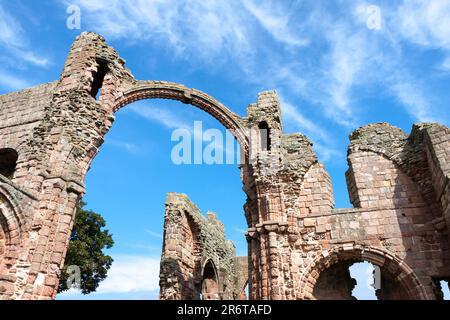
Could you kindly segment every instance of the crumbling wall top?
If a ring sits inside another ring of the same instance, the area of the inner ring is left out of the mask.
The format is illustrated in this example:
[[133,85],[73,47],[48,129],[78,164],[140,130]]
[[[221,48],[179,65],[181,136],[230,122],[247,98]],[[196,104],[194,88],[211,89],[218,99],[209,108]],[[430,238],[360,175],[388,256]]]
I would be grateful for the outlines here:
[[350,141],[349,154],[358,150],[371,151],[384,154],[389,158],[393,158],[399,155],[402,151],[406,143],[407,137],[406,133],[402,130],[387,123],[380,123],[370,124],[359,128],[351,133],[349,137]]
[[[215,269],[218,277],[219,291],[223,292],[223,297],[227,299],[234,299],[241,293],[241,289],[235,285],[238,283],[235,260],[235,246],[231,241],[226,239],[223,223],[219,221],[216,214],[212,212],[208,212],[205,218],[194,203],[184,194],[172,193],[168,193],[166,203],[166,217],[164,226],[165,232],[163,250],[161,264],[161,299],[167,298],[167,292],[171,292],[175,285],[187,286],[184,282],[176,284],[166,280],[170,276],[165,273],[167,270],[167,263],[176,264],[180,261],[184,261],[189,258],[189,265],[192,270],[188,274],[184,274],[187,282],[191,282],[198,292],[204,276],[203,272],[206,265],[211,262]],[[181,243],[183,236],[186,232],[186,228],[191,230],[192,234],[190,241],[192,241],[192,246]],[[188,225],[186,225],[186,219],[179,219],[180,215],[187,217]]]

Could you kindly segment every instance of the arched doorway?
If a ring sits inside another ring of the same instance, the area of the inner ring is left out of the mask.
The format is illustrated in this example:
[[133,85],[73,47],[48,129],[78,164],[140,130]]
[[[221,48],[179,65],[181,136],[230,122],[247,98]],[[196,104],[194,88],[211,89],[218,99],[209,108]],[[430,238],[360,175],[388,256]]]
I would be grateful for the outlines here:
[[219,289],[219,282],[216,268],[214,264],[211,260],[208,260],[203,270],[202,283],[202,300],[221,300]]
[[408,265],[392,254],[386,251],[374,248],[361,246],[353,247],[348,247],[340,246],[323,252],[315,257],[303,274],[301,282],[303,285],[300,298],[309,299],[326,299],[353,300],[352,292],[357,282],[350,275],[349,269],[353,264],[365,261],[369,262],[375,266],[374,278],[374,282],[377,298],[381,300],[403,299],[406,300],[427,299],[427,295],[425,290],[419,279]]

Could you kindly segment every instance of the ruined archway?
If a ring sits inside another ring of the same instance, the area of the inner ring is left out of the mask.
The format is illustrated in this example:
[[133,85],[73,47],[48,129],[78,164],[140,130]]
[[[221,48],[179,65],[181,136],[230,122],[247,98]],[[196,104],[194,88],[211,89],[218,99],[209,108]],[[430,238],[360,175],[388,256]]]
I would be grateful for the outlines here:
[[[348,272],[348,267],[355,262],[367,261],[379,267],[381,271],[381,288],[378,288],[377,295],[378,299],[406,299],[411,300],[430,299],[418,277],[406,263],[394,255],[386,251],[376,248],[358,246],[358,247],[349,247],[339,246],[323,252],[315,257],[314,259],[305,270],[301,280],[302,286],[300,292],[300,296],[306,299],[327,299],[327,295],[332,295],[331,299],[340,299],[347,300],[352,299],[351,293],[355,284],[346,272]],[[333,279],[341,282],[331,290],[324,286],[318,289],[318,285],[323,284],[323,276],[329,276],[329,271],[334,271],[333,277],[337,275],[342,279]]]
[[[184,208],[176,207],[169,199],[166,205],[165,221],[164,239],[168,240],[163,242],[163,254],[161,258],[160,277],[160,299],[171,300],[181,299],[192,300],[197,299],[198,294],[195,289],[194,281],[196,270],[196,263],[192,255],[182,254],[185,252],[193,252],[196,248],[198,240],[198,228],[189,213],[184,210]],[[168,199],[172,198],[172,194],[168,194]]]
[[[241,160],[245,159],[242,164],[243,179],[247,181],[251,179],[243,169],[247,164],[249,149],[249,143],[244,120],[221,103],[209,95],[199,90],[188,88],[181,84],[162,81],[153,81],[131,80],[121,83],[114,81],[114,68],[103,61],[96,60],[95,64],[98,71],[94,71],[92,80],[89,100],[95,100],[95,104],[110,112],[108,123],[98,140],[94,141],[95,148],[91,145],[85,151],[83,160],[77,162],[81,174],[77,174],[83,183],[90,166],[98,152],[105,135],[113,125],[113,121],[118,111],[135,102],[142,100],[162,99],[173,100],[195,107],[203,111],[216,120],[233,135],[241,148]],[[207,277],[201,284],[199,289],[198,282],[195,286],[198,292],[188,292],[174,293],[166,291],[159,297],[180,298],[197,299],[200,293],[205,289],[205,295],[210,299],[217,299],[219,292],[219,282]],[[186,263],[179,263],[166,257],[164,267],[168,270],[179,270],[186,268]],[[189,285],[190,277],[183,279],[177,276],[177,280],[182,291]],[[194,278],[198,276],[198,271],[189,264],[188,270],[182,270],[182,274],[193,275]],[[71,162],[72,154],[68,154],[67,164]],[[187,252],[197,251],[193,248],[188,248]],[[101,73],[101,79],[96,76]],[[185,243],[192,243],[191,239]],[[210,269],[206,268],[207,274]]]
[[112,103],[114,112],[133,102],[145,99],[165,99],[176,100],[196,107],[206,112],[221,123],[227,129],[233,134],[244,150],[248,150],[248,140],[244,129],[242,125],[240,117],[231,111],[225,106],[209,95],[198,90],[188,88],[181,84],[161,81],[139,81],[130,89],[124,91],[122,95]]
[[163,244],[160,269],[160,289],[159,300],[183,299],[194,300],[200,299],[207,300],[216,300],[223,299],[232,300],[240,298],[239,274],[242,278],[246,278],[246,271],[238,267],[233,243],[226,238],[224,226],[215,213],[209,212],[204,216],[191,200],[184,194],[168,193],[166,198]]
[[[195,106],[211,115],[233,134],[240,144],[246,161],[239,166],[244,191],[247,196],[244,212],[248,228],[246,235],[248,245],[249,299],[313,299],[314,286],[321,272],[340,261],[367,261],[389,270],[405,289],[409,298],[417,299],[436,298],[431,284],[433,279],[447,279],[450,275],[450,255],[448,229],[450,225],[450,185],[448,163],[450,128],[435,123],[415,125],[409,136],[401,130],[385,124],[368,125],[350,134],[348,186],[355,208],[335,209],[330,177],[312,149],[312,142],[302,134],[284,134],[282,130],[281,107],[276,92],[269,91],[258,94],[257,101],[248,105],[245,115],[239,116],[205,93],[172,82],[136,80],[116,51],[97,33],[82,33],[73,43],[60,78],[56,81],[24,90],[0,96],[0,139],[3,148],[13,148],[18,151],[19,159],[11,180],[14,158],[6,157],[8,178],[0,173],[0,189],[7,199],[2,208],[4,241],[13,243],[10,256],[6,247],[1,273],[3,289],[0,298],[53,299],[55,295],[77,204],[85,192],[85,176],[115,118],[115,111],[135,101],[145,99],[171,99]],[[409,178],[406,185],[419,187],[421,195],[404,191],[405,185],[388,164],[373,156],[374,152],[388,156]],[[367,189],[365,169],[360,172],[361,164],[371,167],[374,184]],[[267,130],[267,135],[255,134],[259,130]]]

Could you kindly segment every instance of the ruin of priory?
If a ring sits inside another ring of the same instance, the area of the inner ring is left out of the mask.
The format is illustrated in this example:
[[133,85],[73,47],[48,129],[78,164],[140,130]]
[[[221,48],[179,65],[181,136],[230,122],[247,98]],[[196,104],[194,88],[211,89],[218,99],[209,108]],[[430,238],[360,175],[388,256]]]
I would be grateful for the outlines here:
[[185,194],[168,193],[165,208],[163,245],[160,266],[160,292],[159,299],[164,300],[246,300],[246,294],[245,289],[248,282],[247,265],[248,257],[236,257],[234,244],[225,237],[224,225],[213,212],[208,212],[205,218]]
[[[351,133],[348,154],[347,184],[353,208],[335,209],[330,176],[314,153],[310,140],[302,134],[283,134],[279,99],[274,91],[259,93],[256,103],[249,104],[246,116],[241,117],[207,94],[180,84],[161,81],[144,81],[135,79],[115,50],[99,34],[83,33],[73,42],[59,80],[0,96],[0,299],[53,299],[56,295],[60,273],[73,222],[76,205],[85,192],[85,176],[114,120],[116,111],[137,100],[158,98],[178,100],[206,111],[232,133],[240,144],[246,161],[240,166],[243,190],[247,196],[244,212],[247,223],[249,299],[298,299],[349,298],[349,288],[352,284],[347,271],[351,262],[366,261],[381,267],[381,288],[377,294],[380,299],[438,299],[441,295],[439,280],[450,280],[450,183],[450,129],[435,123],[413,125],[410,135],[386,123],[367,125]],[[265,146],[259,134],[249,134],[264,129],[270,132]]]

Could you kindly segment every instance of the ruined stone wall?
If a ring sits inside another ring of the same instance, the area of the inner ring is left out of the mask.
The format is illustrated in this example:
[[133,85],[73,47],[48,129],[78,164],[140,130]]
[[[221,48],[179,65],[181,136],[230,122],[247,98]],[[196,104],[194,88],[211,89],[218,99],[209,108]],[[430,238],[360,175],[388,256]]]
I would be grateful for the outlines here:
[[[278,198],[282,199],[281,207],[275,211],[286,213],[287,226],[283,217],[270,218],[259,217],[263,222],[248,230],[249,243],[259,249],[251,257],[252,267],[263,271],[253,279],[253,297],[270,296],[276,299],[306,299],[330,296],[348,297],[347,288],[342,287],[341,294],[330,291],[324,294],[324,279],[320,284],[322,294],[314,295],[317,280],[322,272],[337,263],[368,261],[383,268],[383,279],[392,279],[383,283],[384,291],[378,293],[381,299],[397,297],[412,299],[435,298],[433,279],[445,277],[448,273],[448,230],[445,223],[447,204],[443,190],[447,183],[443,177],[448,175],[447,160],[449,156],[448,143],[450,136],[447,128],[437,124],[425,124],[414,126],[410,137],[395,127],[382,123],[360,128],[351,134],[348,158],[349,168],[347,178],[350,198],[356,209],[334,209],[330,179],[323,166],[315,156],[308,139],[300,135],[282,136],[281,150],[258,154],[252,164],[256,183],[265,189],[261,207],[263,212]],[[440,163],[430,150],[436,149],[428,136],[439,136],[435,140],[441,158]],[[390,288],[394,280],[399,282],[397,293]]]
[[32,190],[38,186],[37,181],[30,179],[30,173],[36,170],[36,165],[39,160],[31,145],[33,140],[40,138],[37,128],[41,125],[45,117],[45,108],[49,106],[52,98],[53,92],[56,86],[56,82],[45,84],[18,92],[11,93],[0,96],[0,135],[0,149],[7,148],[15,149],[19,156],[15,173],[11,180],[22,187]]
[[[375,124],[358,129],[350,136],[351,142],[348,155],[349,167],[347,178],[350,198],[356,209],[335,209],[327,214],[320,213],[303,219],[303,239],[296,240],[301,244],[308,239],[308,246],[302,245],[302,255],[308,259],[298,259],[303,265],[309,261],[308,251],[312,252],[313,260],[317,262],[324,261],[324,270],[335,262],[328,264],[329,252],[333,252],[338,257],[341,249],[344,258],[335,258],[339,261],[360,261],[365,260],[384,268],[383,280],[391,277],[392,281],[383,281],[384,293],[379,296],[385,299],[399,297],[411,299],[429,297],[433,297],[433,278],[442,277],[447,274],[448,248],[449,241],[447,228],[442,222],[443,209],[440,205],[433,184],[433,180],[424,151],[423,141],[418,142],[416,138],[417,132],[416,126],[409,138],[400,130],[387,124]],[[302,280],[304,298],[308,298],[311,289],[304,281],[316,281],[321,272],[320,268],[315,271],[305,271],[310,274]],[[401,279],[402,290],[393,293],[392,280]],[[431,124],[423,127],[445,130],[442,126]],[[405,270],[400,270],[402,264],[409,267]],[[444,135],[444,140],[450,138]]]
[[[442,209],[443,215],[446,221],[447,227],[450,227],[450,145],[450,129],[441,125],[434,124],[432,125],[419,125],[414,127],[414,129],[417,133],[416,135],[420,137],[425,150],[429,172],[431,175],[431,179],[435,192],[436,198],[440,204]],[[438,216],[436,224],[442,224]]]
[[242,257],[236,257],[235,260],[236,278],[237,276],[236,285],[236,292],[238,292],[240,297],[239,299],[242,300],[247,300],[248,296],[247,292],[249,279],[248,268],[248,257],[244,257],[240,256]]
[[217,293],[205,298],[222,299],[242,299],[242,279],[248,278],[248,272],[238,266],[233,243],[225,237],[224,225],[217,219],[216,213],[208,212],[205,218],[199,210],[189,199],[186,195],[170,193],[167,196],[164,229],[164,238],[160,272],[160,299],[183,299],[194,300],[201,298],[202,290],[209,279],[205,279],[205,267],[208,263],[213,266],[215,275],[215,283],[217,287]]
[[[230,131],[241,145],[244,162],[240,166],[243,189],[247,197],[243,212],[247,222],[249,299],[314,299],[314,289],[321,273],[336,264],[365,261],[378,265],[385,273],[385,292],[379,292],[380,297],[406,297],[412,299],[434,299],[439,297],[436,284],[439,279],[450,279],[450,183],[450,129],[438,124],[415,124],[410,134],[384,123],[365,126],[354,131],[350,136],[348,155],[349,170],[346,174],[350,198],[354,208],[335,209],[330,178],[325,167],[315,155],[311,141],[300,133],[284,134],[282,130],[281,106],[275,91],[260,92],[256,102],[249,105],[245,116],[241,117],[207,94],[180,84],[156,80],[136,80],[125,65],[125,61],[96,33],[82,33],[73,43],[58,81],[0,96],[0,156],[17,153],[18,158],[12,175],[0,175],[0,221],[4,246],[0,268],[0,299],[51,299],[55,296],[78,201],[84,193],[84,179],[114,120],[116,111],[137,100],[159,98],[176,100],[204,110]],[[199,232],[194,230],[208,220],[185,215],[183,221],[181,252],[197,251],[202,242],[195,240]],[[197,260],[184,254],[184,272],[194,272]],[[387,288],[396,280],[403,292],[390,292]],[[266,147],[263,142],[263,128],[267,128]],[[198,290],[191,285],[191,292]]]

